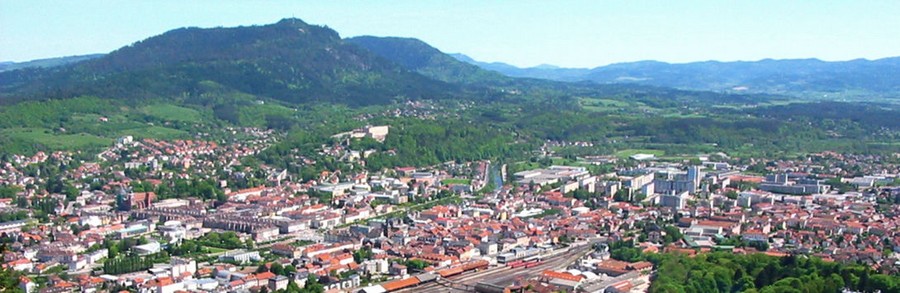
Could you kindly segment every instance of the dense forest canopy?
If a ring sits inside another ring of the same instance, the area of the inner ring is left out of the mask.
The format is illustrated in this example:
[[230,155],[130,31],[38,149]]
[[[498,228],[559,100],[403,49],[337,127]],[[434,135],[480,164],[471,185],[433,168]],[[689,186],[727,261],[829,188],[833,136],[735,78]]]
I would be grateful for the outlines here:
[[866,292],[896,292],[900,291],[900,277],[875,273],[870,268],[859,265],[850,265],[824,261],[814,257],[798,256],[774,257],[763,254],[740,255],[723,252],[717,252],[689,257],[682,254],[665,254],[653,256],[653,260],[657,265],[658,272],[649,292],[839,292],[845,289]]

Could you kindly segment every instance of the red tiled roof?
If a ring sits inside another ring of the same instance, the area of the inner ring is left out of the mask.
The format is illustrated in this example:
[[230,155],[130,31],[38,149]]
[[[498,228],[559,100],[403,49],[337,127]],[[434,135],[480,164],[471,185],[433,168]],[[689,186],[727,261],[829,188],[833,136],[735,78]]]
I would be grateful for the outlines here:
[[271,272],[262,272],[264,273],[260,273],[256,274],[256,278],[260,280],[270,279],[275,277],[276,275]]
[[419,284],[419,279],[412,277],[404,279],[388,282],[383,284],[382,286],[385,290],[389,291],[393,291],[413,286]]
[[541,274],[545,277],[550,278],[567,280],[572,281],[581,281],[584,277],[585,276],[577,275],[573,275],[569,273],[565,273],[557,272],[550,270],[546,270]]

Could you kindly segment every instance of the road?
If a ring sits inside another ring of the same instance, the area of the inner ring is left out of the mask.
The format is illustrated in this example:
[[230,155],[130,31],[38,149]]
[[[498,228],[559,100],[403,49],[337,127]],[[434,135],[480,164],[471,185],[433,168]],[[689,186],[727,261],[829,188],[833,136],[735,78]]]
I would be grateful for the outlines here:
[[491,268],[483,271],[466,273],[444,279],[453,284],[453,288],[447,287],[447,282],[441,282],[441,284],[434,282],[420,286],[397,291],[400,292],[422,292],[426,293],[439,292],[464,292],[463,287],[473,288],[478,282],[487,282],[504,287],[509,285],[521,278],[528,278],[538,276],[545,270],[558,270],[563,269],[570,265],[586,254],[591,250],[591,245],[582,245],[584,246],[574,247],[568,251],[558,255],[545,257],[543,264],[530,268],[518,268],[514,269],[504,266]]

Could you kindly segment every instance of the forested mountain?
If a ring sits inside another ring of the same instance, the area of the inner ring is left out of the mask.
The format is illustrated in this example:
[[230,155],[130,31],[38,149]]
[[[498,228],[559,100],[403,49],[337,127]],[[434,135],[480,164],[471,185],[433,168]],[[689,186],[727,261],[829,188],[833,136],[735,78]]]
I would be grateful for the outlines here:
[[696,90],[762,92],[766,93],[811,96],[817,97],[831,94],[835,98],[871,95],[886,97],[898,97],[900,92],[900,79],[896,74],[900,69],[900,57],[871,60],[860,59],[840,62],[829,62],[816,59],[798,59],[776,60],[768,59],[751,62],[724,62],[712,61],[675,64],[653,61],[645,61],[615,64],[589,69],[560,68],[551,66],[520,68],[508,64],[479,62],[463,55],[453,55],[459,60],[510,76],[539,78],[563,81],[590,81],[600,83],[631,83]]
[[474,65],[459,61],[424,42],[420,40],[411,38],[385,37],[362,36],[346,39],[346,41],[364,48],[384,58],[429,77],[446,82],[460,82],[467,83],[500,81],[506,79],[503,75],[492,71],[482,69]]
[[40,68],[44,68],[60,66],[98,58],[104,56],[104,54],[92,54],[88,55],[82,55],[52,58],[40,59],[22,62],[0,62],[0,72],[9,71],[19,69],[39,67]]
[[205,85],[214,84],[215,88],[293,103],[324,101],[355,105],[378,104],[397,99],[426,97],[435,99],[457,94],[457,87],[446,83],[428,78],[399,66],[357,46],[344,42],[336,32],[326,27],[309,25],[298,19],[285,19],[274,25],[205,29],[195,28],[176,29],[117,50],[103,57],[70,65],[50,68],[31,68],[0,73],[1,102],[7,103],[23,100],[93,95],[108,98],[143,99],[161,97],[199,97],[204,95]]
[[[549,140],[575,140],[604,142],[602,153],[618,148],[656,148],[676,153],[713,151],[713,146],[748,153],[835,149],[889,151],[896,139],[896,108],[880,105],[809,103],[791,105],[793,98],[776,95],[713,91],[695,91],[633,83],[564,82],[532,78],[511,78],[461,62],[416,39],[364,37],[342,39],[330,28],[310,25],[294,18],[269,25],[228,28],[181,28],[152,37],[94,59],[48,68],[31,68],[0,72],[0,150],[20,152],[54,149],[76,149],[103,146],[122,134],[158,138],[181,138],[227,126],[253,126],[288,131],[320,127],[323,137],[358,126],[356,117],[377,117],[384,113],[399,113],[406,103],[394,102],[420,99],[440,109],[442,123],[453,128],[430,127],[421,132],[406,132],[410,137],[426,137],[429,131],[458,140],[459,145],[434,143],[440,139],[415,144],[415,152],[397,147],[399,153],[419,153],[407,162],[385,157],[380,165],[407,164],[416,165],[456,159],[468,160],[525,151],[508,145]],[[482,129],[464,136],[453,133],[458,129]],[[407,109],[414,115],[435,115],[421,109]],[[399,123],[394,118],[377,123]],[[544,66],[540,70],[566,70]]]
[[515,79],[462,62],[419,40],[406,38],[358,37],[342,40],[336,32],[326,27],[309,25],[298,19],[286,19],[272,25],[226,28],[180,28],[137,42],[100,57],[66,65],[47,68],[34,67],[0,73],[0,105],[22,101],[89,96],[130,100],[158,99],[194,103],[208,107],[229,108],[237,96],[246,103],[248,99],[272,99],[291,104],[311,102],[327,102],[354,105],[384,104],[393,101],[421,98],[430,99],[455,98],[472,100],[525,99],[569,99],[576,96],[616,95],[653,95],[660,99],[680,100],[685,98],[700,97],[706,101],[724,102],[749,99],[745,96],[681,91],[637,85],[603,85],[587,83],[577,84],[535,79]]

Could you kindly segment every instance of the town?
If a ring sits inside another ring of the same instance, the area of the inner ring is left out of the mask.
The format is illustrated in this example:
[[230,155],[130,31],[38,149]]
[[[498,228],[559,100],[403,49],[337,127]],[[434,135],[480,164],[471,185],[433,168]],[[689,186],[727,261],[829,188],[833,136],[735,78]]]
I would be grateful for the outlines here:
[[377,150],[352,150],[347,143],[367,138],[381,143],[393,132],[389,125],[369,126],[333,135],[333,143],[320,146],[315,157],[295,155],[299,168],[330,163],[343,166],[315,174],[308,181],[295,172],[246,162],[279,139],[273,131],[254,128],[227,129],[239,139],[214,141],[137,139],[127,136],[88,160],[82,153],[58,152],[6,156],[0,160],[0,198],[3,269],[19,272],[19,288],[24,292],[328,292],[647,292],[657,268],[643,256],[664,253],[695,255],[723,251],[735,254],[794,255],[813,256],[829,262],[862,264],[880,273],[900,273],[900,157],[822,152],[788,160],[736,159],[722,153],[670,158],[640,152],[626,156],[587,156],[560,162],[550,146],[589,145],[576,142],[548,142],[538,158],[522,162],[491,161],[449,162],[433,166],[388,168],[375,171],[359,168]]

